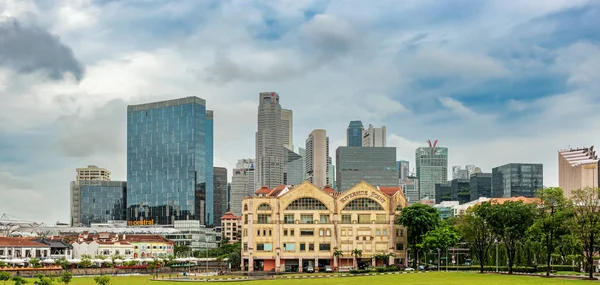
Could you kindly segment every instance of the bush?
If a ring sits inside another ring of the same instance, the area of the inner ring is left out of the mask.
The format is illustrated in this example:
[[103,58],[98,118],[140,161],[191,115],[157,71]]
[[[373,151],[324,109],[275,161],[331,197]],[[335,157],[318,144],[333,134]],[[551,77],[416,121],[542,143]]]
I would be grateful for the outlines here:
[[377,267],[376,266],[375,271],[381,273],[386,272],[387,268],[385,267]]
[[386,272],[391,272],[400,271],[400,270],[397,266],[393,265],[389,265],[391,266],[388,266],[384,269],[386,269]]
[[358,270],[352,269],[354,270],[350,270],[349,273],[352,274],[361,274],[370,273],[370,270]]
[[[554,265],[549,269],[559,271],[572,271],[577,272],[581,269],[577,266],[565,265]],[[546,272],[547,266],[538,266],[537,268],[537,272]]]

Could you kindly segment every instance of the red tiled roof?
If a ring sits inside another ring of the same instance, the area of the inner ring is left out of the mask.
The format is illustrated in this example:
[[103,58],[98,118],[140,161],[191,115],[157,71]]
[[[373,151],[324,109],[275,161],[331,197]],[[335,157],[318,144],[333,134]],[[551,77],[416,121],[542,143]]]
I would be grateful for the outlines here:
[[326,192],[331,195],[334,195],[338,192],[336,191],[329,186],[331,185],[326,185],[322,190]]
[[265,195],[270,193],[271,191],[268,187],[264,186],[263,187],[256,191],[255,194],[258,195]]
[[124,239],[121,239],[128,242],[160,242],[175,243],[159,235],[132,235],[126,234]]
[[277,186],[272,190],[269,192],[267,196],[272,197],[270,196],[274,196],[276,197],[280,192],[284,190],[287,186],[282,184]]
[[0,246],[22,247],[49,247],[48,245],[32,241],[22,238],[4,237],[0,237]]
[[395,195],[398,191],[401,191],[401,187],[397,186],[378,186],[377,188],[381,191],[385,193],[386,195],[391,196]]
[[226,212],[226,214],[220,218],[222,219],[220,220],[229,219],[239,219],[239,217],[234,215],[232,212]]
[[502,198],[492,198],[490,201],[491,204],[502,204],[508,201],[512,201],[515,202],[520,201],[526,204],[535,203],[539,203],[541,199],[537,198],[529,198],[522,196],[518,196],[520,197]]

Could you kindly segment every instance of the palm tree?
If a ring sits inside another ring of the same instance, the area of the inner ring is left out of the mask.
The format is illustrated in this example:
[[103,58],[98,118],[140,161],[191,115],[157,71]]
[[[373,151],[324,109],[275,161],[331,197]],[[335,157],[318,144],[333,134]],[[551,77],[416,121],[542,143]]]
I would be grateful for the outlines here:
[[354,258],[354,267],[357,268],[358,268],[357,259],[361,257],[362,255],[362,250],[356,249],[355,248],[352,252],[352,254]]
[[339,258],[343,256],[343,253],[340,249],[339,251],[336,247],[336,249],[334,249],[333,256],[334,256],[334,260],[338,267],[339,267]]

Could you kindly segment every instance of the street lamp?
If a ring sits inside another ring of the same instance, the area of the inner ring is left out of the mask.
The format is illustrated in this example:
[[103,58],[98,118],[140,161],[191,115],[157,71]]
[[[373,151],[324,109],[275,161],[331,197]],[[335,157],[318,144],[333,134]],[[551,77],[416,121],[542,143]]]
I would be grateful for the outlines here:
[[495,239],[496,249],[496,273],[500,272],[499,271],[498,262],[498,241],[499,240]]

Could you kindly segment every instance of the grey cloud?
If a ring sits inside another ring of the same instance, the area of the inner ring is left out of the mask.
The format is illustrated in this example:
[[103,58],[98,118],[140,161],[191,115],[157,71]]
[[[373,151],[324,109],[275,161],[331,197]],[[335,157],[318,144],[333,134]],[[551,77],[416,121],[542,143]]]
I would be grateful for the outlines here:
[[300,74],[302,69],[296,69],[292,66],[282,63],[275,64],[267,67],[261,70],[239,64],[224,56],[219,56],[213,64],[205,68],[203,74],[199,77],[205,77],[208,81],[222,83],[226,83],[234,81],[252,81],[259,80],[272,81],[283,80]]
[[71,48],[62,43],[58,37],[52,35],[45,29],[28,25],[24,25],[15,19],[4,20],[0,19],[0,66],[4,65],[21,73],[29,73],[37,71],[45,71],[49,77],[55,80],[59,80],[63,78],[63,73],[72,73],[77,80],[81,80],[84,75],[84,68],[81,64],[75,57]]

